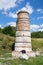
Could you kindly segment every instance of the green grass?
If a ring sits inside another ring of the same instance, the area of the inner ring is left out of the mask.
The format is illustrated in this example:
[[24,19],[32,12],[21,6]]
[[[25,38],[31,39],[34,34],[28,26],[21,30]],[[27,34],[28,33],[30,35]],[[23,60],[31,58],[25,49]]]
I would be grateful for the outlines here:
[[32,48],[34,51],[39,50],[39,49],[43,51],[43,38],[32,38]]
[[0,55],[3,54],[7,53],[11,53],[11,50],[5,49],[1,49],[0,51]]
[[42,57],[38,56],[40,57],[30,58],[27,60],[16,59],[12,60],[0,60],[1,63],[3,63],[3,65],[5,64],[8,65],[43,65],[43,57]]
[[0,49],[0,57],[9,58],[7,57],[12,57],[11,51],[12,53],[12,51],[7,49],[6,51],[6,49],[2,49],[1,51]]

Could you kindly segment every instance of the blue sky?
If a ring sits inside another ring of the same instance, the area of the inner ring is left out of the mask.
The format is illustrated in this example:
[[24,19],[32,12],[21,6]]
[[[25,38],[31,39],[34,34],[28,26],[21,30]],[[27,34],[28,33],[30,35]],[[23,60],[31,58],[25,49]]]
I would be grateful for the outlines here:
[[0,0],[0,27],[2,28],[8,25],[15,26],[16,26],[17,15],[17,11],[18,12],[21,10],[25,10],[29,12],[30,22],[31,31],[43,31],[43,0]]

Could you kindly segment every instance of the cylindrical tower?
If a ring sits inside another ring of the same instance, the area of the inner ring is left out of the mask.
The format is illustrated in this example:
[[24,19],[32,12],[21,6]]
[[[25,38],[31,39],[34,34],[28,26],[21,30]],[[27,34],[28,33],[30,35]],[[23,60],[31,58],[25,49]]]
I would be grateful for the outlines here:
[[28,54],[29,53],[32,51],[31,43],[31,39],[30,28],[29,15],[29,13],[25,11],[21,11],[17,14],[18,16],[16,24],[16,40],[15,47],[15,51],[19,52],[24,51]]

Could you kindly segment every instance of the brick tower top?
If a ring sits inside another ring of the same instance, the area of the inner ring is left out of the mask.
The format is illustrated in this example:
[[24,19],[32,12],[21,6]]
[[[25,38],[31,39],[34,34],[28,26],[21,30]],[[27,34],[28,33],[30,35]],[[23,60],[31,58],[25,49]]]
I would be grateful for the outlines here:
[[18,17],[18,19],[23,18],[28,18],[29,13],[26,11],[21,11],[17,13]]
[[21,11],[16,14],[22,13],[25,13],[30,14],[26,11]]

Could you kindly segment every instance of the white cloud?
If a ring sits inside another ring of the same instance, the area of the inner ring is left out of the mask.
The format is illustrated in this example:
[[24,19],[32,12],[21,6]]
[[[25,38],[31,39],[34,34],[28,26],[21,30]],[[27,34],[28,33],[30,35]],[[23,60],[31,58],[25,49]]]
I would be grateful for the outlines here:
[[43,31],[43,29],[39,29],[38,31]]
[[31,30],[32,32],[39,31],[43,31],[43,24],[39,25],[33,24],[34,25],[30,25]]
[[28,14],[32,14],[33,10],[32,6],[28,3],[30,2],[26,3],[26,6],[25,6],[16,12],[18,13],[20,11],[24,10],[28,12],[30,13]]
[[8,25],[16,27],[16,22],[11,22],[7,23],[7,25]]
[[13,18],[17,18],[17,14],[11,13],[11,12],[7,15]]
[[41,8],[37,9],[37,12],[42,13],[43,13],[43,9],[39,9]]
[[0,29],[2,26],[3,25],[0,25]]
[[1,11],[3,8],[5,11],[11,8],[11,7],[15,7],[16,5],[16,1],[18,0],[0,0],[0,7]]
[[39,17],[36,18],[38,19],[36,20],[43,19],[43,16]]
[[41,24],[40,27],[43,28],[43,24]]
[[39,25],[36,25],[34,24],[30,26],[32,30],[33,29],[38,29],[39,27]]
[[1,24],[0,23],[0,28],[3,28]]
[[13,7],[17,6],[17,1],[18,3],[24,1],[22,0],[0,0],[0,10],[3,10],[3,8],[5,12],[6,11]]
[[[39,13],[43,13],[43,9],[39,9],[41,8],[37,9],[38,14]],[[38,19],[36,20],[43,19],[43,16],[41,16],[36,18]]]
[[31,32],[35,32],[38,31],[39,27],[39,25],[33,24],[34,25],[30,25]]
[[37,13],[38,12],[42,11],[42,9],[37,9]]

